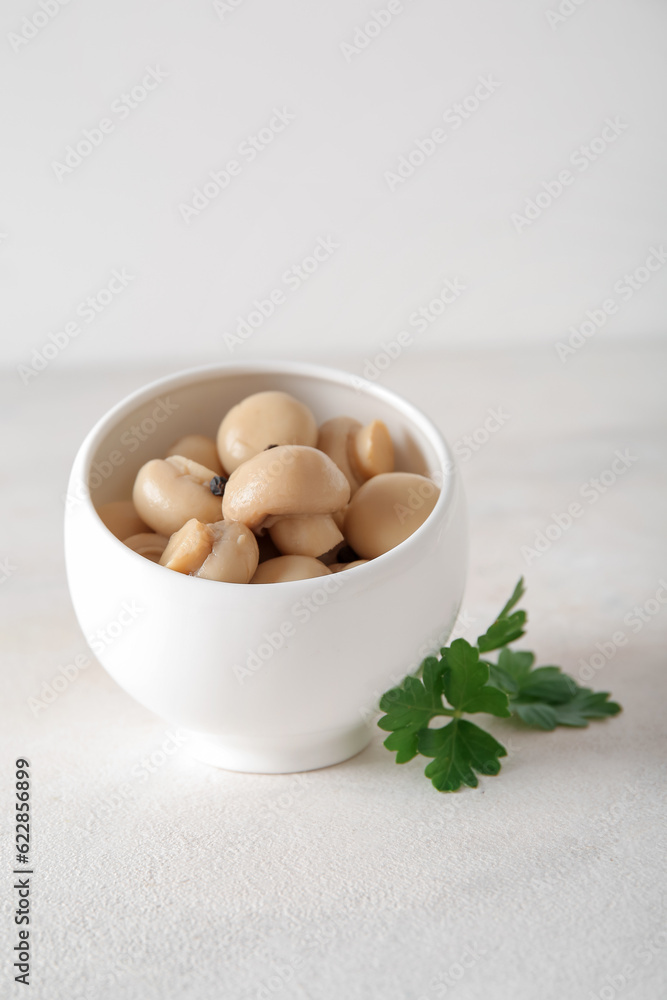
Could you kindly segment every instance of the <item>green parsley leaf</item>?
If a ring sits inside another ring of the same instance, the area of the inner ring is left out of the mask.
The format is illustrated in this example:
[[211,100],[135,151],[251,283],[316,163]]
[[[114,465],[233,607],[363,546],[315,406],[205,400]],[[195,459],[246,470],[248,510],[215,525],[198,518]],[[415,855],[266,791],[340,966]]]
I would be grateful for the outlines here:
[[[489,685],[489,665],[479,659],[479,651],[462,638],[441,651],[443,658],[427,657],[421,665],[422,679],[409,675],[399,687],[387,691],[380,701],[380,709],[386,713],[378,722],[379,727],[390,732],[383,745],[396,753],[396,763],[404,763],[414,758],[417,753],[436,758],[424,771],[439,790],[454,791],[464,784],[474,787],[478,783],[474,772],[496,775],[500,768],[497,757],[505,755],[504,747],[478,727],[459,718],[461,714],[483,712],[505,717],[511,715],[507,694]],[[454,716],[453,722],[441,729],[428,729],[429,722],[438,716]],[[444,707],[443,694],[453,708]]]
[[534,702],[523,703],[515,701],[511,703],[513,712],[527,725],[547,731],[555,729],[558,723],[558,719],[555,709],[546,703]]
[[522,682],[520,688],[521,697],[545,701],[551,704],[558,704],[570,700],[577,691],[577,686],[573,679],[562,672],[560,668],[555,666],[543,666],[531,671]]
[[527,617],[526,612],[520,610],[511,615],[509,614],[525,593],[523,577],[521,576],[511,596],[500,612],[493,624],[483,636],[478,637],[478,647],[481,652],[488,652],[502,647],[520,637],[524,634],[524,627]]
[[448,701],[459,713],[472,713],[483,712],[507,718],[510,714],[507,695],[493,686],[488,686],[489,676],[489,665],[479,659],[479,651],[462,638],[454,641],[450,647],[441,650],[444,664],[443,683],[444,692]]
[[418,748],[421,755],[435,758],[425,769],[425,774],[439,791],[457,791],[463,784],[474,788],[479,784],[475,772],[485,775],[498,775],[501,766],[498,759],[506,755],[506,749],[488,733],[464,719],[455,719],[447,725],[438,729],[424,729],[418,735]]
[[491,683],[510,695],[518,694],[521,682],[531,669],[535,661],[535,655],[529,652],[516,652],[505,648],[500,652],[497,664],[489,663],[490,677]]
[[569,700],[578,690],[576,683],[557,666],[547,666],[531,669],[536,657],[531,653],[502,649],[496,665],[490,665],[490,676],[494,685],[505,691],[511,697],[521,697],[526,699],[541,700],[551,703],[559,703]]
[[608,700],[611,696],[609,692],[595,692],[590,689],[580,687],[569,702],[556,706],[559,725],[578,727],[587,725],[588,720],[602,719],[615,716],[622,711],[621,704]]
[[608,701],[609,693],[596,693],[589,689],[579,687],[575,681],[556,666],[547,666],[531,669],[534,658],[533,654],[504,649],[500,654],[496,665],[489,664],[489,672],[491,683],[505,692],[510,698],[510,709],[528,725],[545,730],[553,730],[558,725],[585,727],[590,719],[597,719],[615,715],[621,710],[619,704]]
[[511,710],[527,724],[546,730],[553,730],[558,725],[574,727],[586,727],[589,721],[614,716],[622,710],[618,703],[607,700],[611,697],[608,692],[595,692],[587,688],[577,688],[576,693],[567,701],[557,704],[550,704],[538,701],[510,701]]
[[510,598],[497,617],[496,621],[497,621],[508,616],[509,612],[513,609],[525,593],[524,579],[521,577],[516,585],[514,590]]
[[491,625],[487,632],[478,638],[477,643],[480,652],[489,652],[504,646],[523,636],[524,628],[527,618],[526,612],[518,611],[508,617],[501,618]]
[[386,692],[381,698],[380,709],[387,714],[379,720],[378,725],[387,731],[406,729],[411,732],[416,732],[423,727],[433,718],[439,715],[454,715],[453,711],[445,709],[442,702],[442,694],[441,679],[429,663],[430,659],[439,662],[433,658],[429,658],[422,663],[425,675],[424,681],[411,675],[405,678],[401,685]]
[[[417,676],[410,675],[398,686],[385,693],[379,704],[385,714],[378,721],[379,728],[390,732],[383,745],[396,753],[396,763],[405,763],[419,754],[432,759],[425,769],[435,788],[444,792],[456,791],[463,785],[477,787],[477,774],[496,775],[500,770],[500,758],[507,755],[504,747],[488,733],[461,716],[482,712],[505,718],[514,713],[527,724],[545,730],[553,730],[557,725],[585,727],[589,720],[610,717],[621,711],[620,705],[609,700],[610,694],[580,687],[557,666],[550,665],[534,668],[535,656],[532,652],[510,650],[506,647],[525,633],[526,612],[513,610],[525,592],[522,577],[496,620],[477,641],[477,648],[461,638],[440,650],[440,658],[431,655],[423,661]],[[451,721],[440,728],[430,728],[431,721],[439,716],[451,717]],[[482,659],[479,654],[500,650],[496,664]]]
[[396,751],[396,763],[399,764],[408,762],[415,757],[418,752],[418,736],[417,732],[407,728],[398,729],[390,734],[384,742],[384,746],[391,751]]

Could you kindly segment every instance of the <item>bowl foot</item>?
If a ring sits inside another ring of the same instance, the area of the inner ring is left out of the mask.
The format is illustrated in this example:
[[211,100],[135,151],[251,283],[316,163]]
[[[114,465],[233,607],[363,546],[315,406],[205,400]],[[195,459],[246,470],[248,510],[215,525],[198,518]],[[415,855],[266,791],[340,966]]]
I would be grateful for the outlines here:
[[367,746],[372,739],[374,727],[363,723],[352,727],[344,727],[317,733],[265,738],[252,738],[236,736],[223,736],[191,732],[186,750],[198,760],[225,769],[241,772],[273,774],[307,771],[332,765],[343,761],[355,755]]

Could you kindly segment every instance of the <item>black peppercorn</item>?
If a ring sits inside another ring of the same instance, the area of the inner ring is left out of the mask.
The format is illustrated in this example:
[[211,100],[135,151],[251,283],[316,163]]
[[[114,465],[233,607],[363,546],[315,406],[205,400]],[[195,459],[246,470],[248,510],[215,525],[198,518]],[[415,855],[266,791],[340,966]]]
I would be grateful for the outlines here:
[[209,485],[212,494],[216,496],[223,496],[228,479],[223,476],[214,476],[211,480]]

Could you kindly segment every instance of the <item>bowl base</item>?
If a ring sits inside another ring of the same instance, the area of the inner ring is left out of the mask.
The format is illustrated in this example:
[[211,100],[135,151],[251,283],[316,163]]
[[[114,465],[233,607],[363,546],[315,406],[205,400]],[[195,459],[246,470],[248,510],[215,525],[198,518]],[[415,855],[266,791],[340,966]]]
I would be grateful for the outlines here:
[[262,739],[215,735],[192,732],[186,746],[188,752],[198,760],[214,766],[238,772],[272,774],[290,773],[313,770],[339,763],[355,755],[365,748],[372,739],[374,727],[362,723],[356,726],[339,728],[319,733],[303,734]]

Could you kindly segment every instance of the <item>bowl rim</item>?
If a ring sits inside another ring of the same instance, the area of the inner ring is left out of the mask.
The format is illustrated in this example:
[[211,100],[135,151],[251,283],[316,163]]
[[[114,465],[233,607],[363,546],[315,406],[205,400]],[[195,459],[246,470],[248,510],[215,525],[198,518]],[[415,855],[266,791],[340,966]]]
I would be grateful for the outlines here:
[[[453,499],[458,470],[452,451],[439,429],[418,407],[394,391],[345,370],[314,363],[267,360],[215,362],[180,370],[153,380],[130,393],[109,409],[97,420],[82,442],[74,460],[72,471],[78,470],[79,503],[92,511],[99,524],[105,527],[92,501],[89,484],[92,461],[101,437],[126,415],[155,396],[222,375],[293,375],[325,380],[379,399],[407,418],[429,442],[440,464],[437,485],[440,492],[434,508],[423,523],[406,539],[392,549],[354,569],[359,573],[377,571],[376,564],[380,561],[383,568],[388,568],[390,561],[399,559],[430,529],[440,520]],[[161,571],[165,568],[129,549],[106,528],[110,538],[131,557],[140,561],[145,568]],[[178,573],[173,576],[200,586],[231,587],[238,588],[238,584],[202,579]],[[279,586],[302,590],[304,584],[314,586],[318,581],[329,579],[325,576],[280,582]],[[273,583],[256,586],[277,586]],[[66,521],[70,510],[66,507]]]

